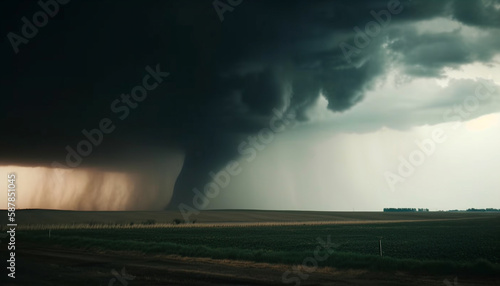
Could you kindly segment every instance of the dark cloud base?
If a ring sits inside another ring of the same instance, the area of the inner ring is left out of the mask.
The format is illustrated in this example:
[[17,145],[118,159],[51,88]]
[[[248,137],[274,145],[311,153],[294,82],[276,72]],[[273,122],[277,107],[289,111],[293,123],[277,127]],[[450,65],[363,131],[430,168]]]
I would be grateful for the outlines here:
[[[82,163],[81,167],[98,167],[116,170],[158,171],[162,164],[152,150],[177,150],[186,154],[184,166],[176,184],[172,205],[191,201],[193,187],[201,187],[209,178],[208,173],[218,169],[237,156],[237,145],[242,139],[264,127],[271,117],[273,108],[293,110],[300,120],[307,120],[305,112],[322,92],[329,102],[328,109],[341,113],[363,99],[365,92],[394,59],[406,64],[412,76],[435,75],[446,65],[489,60],[494,53],[486,48],[478,53],[471,53],[458,36],[451,34],[435,39],[430,36],[408,35],[412,31],[398,30],[385,31],[357,54],[352,65],[347,62],[337,44],[343,41],[352,43],[356,36],[352,27],[362,27],[374,19],[369,12],[387,9],[388,1],[245,1],[231,12],[226,12],[222,23],[210,1],[148,1],[144,2],[92,1],[74,1],[61,6],[58,14],[27,43],[19,45],[19,53],[15,54],[6,36],[1,46],[2,98],[1,110],[3,139],[0,144],[2,164],[49,165],[54,161],[64,162],[66,154],[65,145],[75,146],[82,138],[81,130],[96,128],[102,118],[111,118],[117,127]],[[469,25],[492,29],[499,26],[498,18],[480,1],[415,1],[400,1],[405,10],[391,18],[392,26],[440,16],[450,17]],[[121,121],[110,109],[110,104],[139,83],[143,77],[145,67],[158,65],[171,75]],[[4,4],[2,11],[2,36],[12,32],[21,34],[22,17],[30,17],[41,8],[33,1],[9,1]],[[425,42],[453,44],[455,48],[445,55],[430,59],[420,44]],[[409,57],[389,58],[382,46],[390,38],[394,39],[391,47],[395,55],[410,53]]]

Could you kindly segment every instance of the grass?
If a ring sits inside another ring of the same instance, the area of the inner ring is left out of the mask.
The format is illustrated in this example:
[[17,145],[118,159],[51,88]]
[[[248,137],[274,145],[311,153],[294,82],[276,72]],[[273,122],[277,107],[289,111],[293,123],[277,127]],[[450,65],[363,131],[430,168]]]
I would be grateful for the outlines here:
[[[127,240],[114,241],[103,239],[58,236],[51,239],[51,243],[76,248],[127,251],[140,251],[145,253],[162,254],[175,254],[192,257],[207,257],[217,259],[228,259],[287,264],[302,264],[304,258],[312,257],[314,253],[307,251],[278,251],[246,249],[223,247],[216,248],[200,245],[185,245],[166,242],[151,242]],[[329,266],[339,268],[347,268],[389,271],[408,271],[416,273],[443,274],[452,274],[456,273],[469,274],[496,275],[500,274],[500,266],[483,259],[472,262],[462,262],[431,260],[401,259],[371,255],[365,255],[352,253],[337,252],[329,255],[327,261],[322,261],[319,266]],[[323,250],[320,255],[327,255]],[[49,239],[44,239],[46,243]]]
[[[200,214],[189,217],[190,220],[196,220],[196,224],[209,223],[242,223],[273,222],[292,222],[333,221],[337,222],[346,221],[368,221],[401,220],[444,219],[455,219],[498,216],[498,213],[476,213],[454,212],[413,212],[401,213],[379,212],[324,212],[302,211],[245,211],[223,210],[225,211],[202,211]],[[159,224],[172,224],[173,220],[177,219],[184,221],[182,214],[178,211],[86,211],[41,210],[32,209],[34,210],[16,210],[16,219],[20,222],[24,222],[19,226],[34,225],[44,225],[48,224],[57,225],[80,225],[92,223],[97,225],[108,224],[129,225],[130,223],[139,224],[148,220],[154,220]],[[0,216],[7,217],[7,212],[4,210],[0,210]]]
[[[391,271],[401,271],[448,274],[456,273],[467,274],[500,274],[500,215],[467,220],[408,222],[385,224],[322,224],[308,225],[300,224],[267,225],[211,227],[200,225],[193,227],[161,227],[157,225],[145,225],[124,226],[120,228],[103,228],[63,229],[53,230],[49,239],[46,230],[19,230],[18,235],[20,240],[50,245],[59,245],[75,248],[132,251],[157,254],[176,254],[186,256],[244,260],[262,262],[293,264],[301,264],[305,258],[313,256],[313,252],[318,246],[317,237],[326,240],[329,235],[331,242],[339,245],[326,261],[320,262],[318,266],[330,266],[338,268],[349,268]],[[378,240],[382,237],[384,257],[378,256]]]

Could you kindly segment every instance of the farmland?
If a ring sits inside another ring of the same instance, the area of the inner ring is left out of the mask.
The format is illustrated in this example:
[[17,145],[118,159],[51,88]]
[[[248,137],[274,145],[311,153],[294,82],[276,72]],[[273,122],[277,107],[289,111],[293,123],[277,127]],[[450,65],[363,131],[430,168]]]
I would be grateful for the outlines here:
[[[303,215],[308,221],[293,222],[301,212],[275,212],[241,211],[240,216],[232,216],[233,222],[225,222],[226,213],[222,211],[199,216],[205,222],[187,225],[166,223],[177,214],[164,214],[155,218],[169,217],[152,225],[132,224],[111,224],[109,217],[101,216],[102,225],[97,224],[94,216],[86,226],[81,220],[74,225],[67,225],[67,218],[63,221],[51,221],[51,235],[49,239],[47,228],[28,228],[19,230],[17,239],[27,246],[50,247],[98,252],[132,252],[144,255],[171,255],[240,261],[251,263],[269,263],[277,265],[299,265],[319,247],[318,239],[331,244],[331,249],[321,247],[320,254],[329,258],[318,263],[318,267],[331,267],[335,269],[354,269],[390,273],[401,271],[418,275],[484,275],[494,277],[500,275],[500,215],[494,213],[472,214],[465,213],[373,214],[370,221],[366,213],[307,213]],[[383,258],[379,254],[379,240],[382,240]],[[260,218],[245,220],[244,217]],[[86,216],[79,214],[80,220]],[[131,220],[132,216],[122,219]],[[148,215],[144,213],[143,221]]]
[[314,249],[317,237],[330,238],[337,245],[336,252],[355,253],[365,255],[378,255],[378,238],[382,238],[384,255],[390,257],[408,259],[449,259],[463,262],[483,258],[495,263],[500,263],[500,215],[487,215],[482,217],[441,221],[404,222],[385,224],[366,224],[312,225],[306,224],[271,226],[223,227],[223,225],[190,227],[147,228],[139,225],[135,228],[106,228],[96,231],[92,229],[63,229],[52,232],[52,240],[44,240],[47,236],[46,231],[30,231],[25,239],[48,242],[81,241],[81,245],[73,245],[85,247],[89,244],[106,248],[106,241],[120,242],[126,247],[127,243],[147,252],[149,244],[156,245],[163,243],[188,247],[204,246],[209,249],[238,249],[251,251],[304,252]]
[[[318,237],[325,239],[329,236],[336,246],[335,251],[339,253],[351,253],[363,255],[379,255],[379,238],[382,239],[384,256],[402,259],[429,260],[451,260],[461,262],[472,262],[478,259],[485,259],[494,263],[500,263],[500,218],[496,217],[464,220],[388,223],[382,224],[338,225],[306,225],[217,227],[128,228],[104,229],[63,229],[52,232],[52,236],[49,241],[46,231],[40,230],[19,234],[26,235],[25,239],[39,242],[68,244],[73,247],[94,247],[117,250],[137,250],[147,252],[159,252],[195,256],[206,256],[214,258],[226,258],[237,259],[239,255],[246,259],[267,260],[261,254],[268,253],[269,262],[298,262],[316,247]],[[298,254],[297,260],[291,259]]]

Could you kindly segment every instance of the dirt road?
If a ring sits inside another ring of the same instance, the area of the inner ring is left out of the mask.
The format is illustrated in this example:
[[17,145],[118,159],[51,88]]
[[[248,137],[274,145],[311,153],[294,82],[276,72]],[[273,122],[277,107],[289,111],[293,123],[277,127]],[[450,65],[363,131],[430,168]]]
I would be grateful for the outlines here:
[[[174,256],[147,255],[130,252],[97,252],[56,248],[42,248],[31,245],[24,245],[19,247],[16,256],[16,279],[7,278],[5,272],[0,279],[2,285],[103,285],[107,286],[162,285],[277,285],[439,285],[448,285],[442,281],[447,278],[453,286],[453,277],[436,277],[418,276],[399,273],[379,273],[356,270],[337,270],[330,268],[319,268],[302,279],[297,275],[290,274],[289,278],[296,277],[295,282],[284,284],[282,280],[283,273],[288,270],[292,270],[292,266],[240,261],[218,260],[203,258],[189,258]],[[459,285],[500,285],[500,279],[486,279],[459,277]]]

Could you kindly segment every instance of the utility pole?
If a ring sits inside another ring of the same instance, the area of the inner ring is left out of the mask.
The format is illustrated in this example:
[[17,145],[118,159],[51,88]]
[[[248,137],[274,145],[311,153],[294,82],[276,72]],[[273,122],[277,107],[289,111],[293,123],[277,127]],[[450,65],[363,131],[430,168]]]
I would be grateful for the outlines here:
[[380,256],[383,256],[383,254],[381,240],[382,237],[380,237],[379,240],[379,248]]

